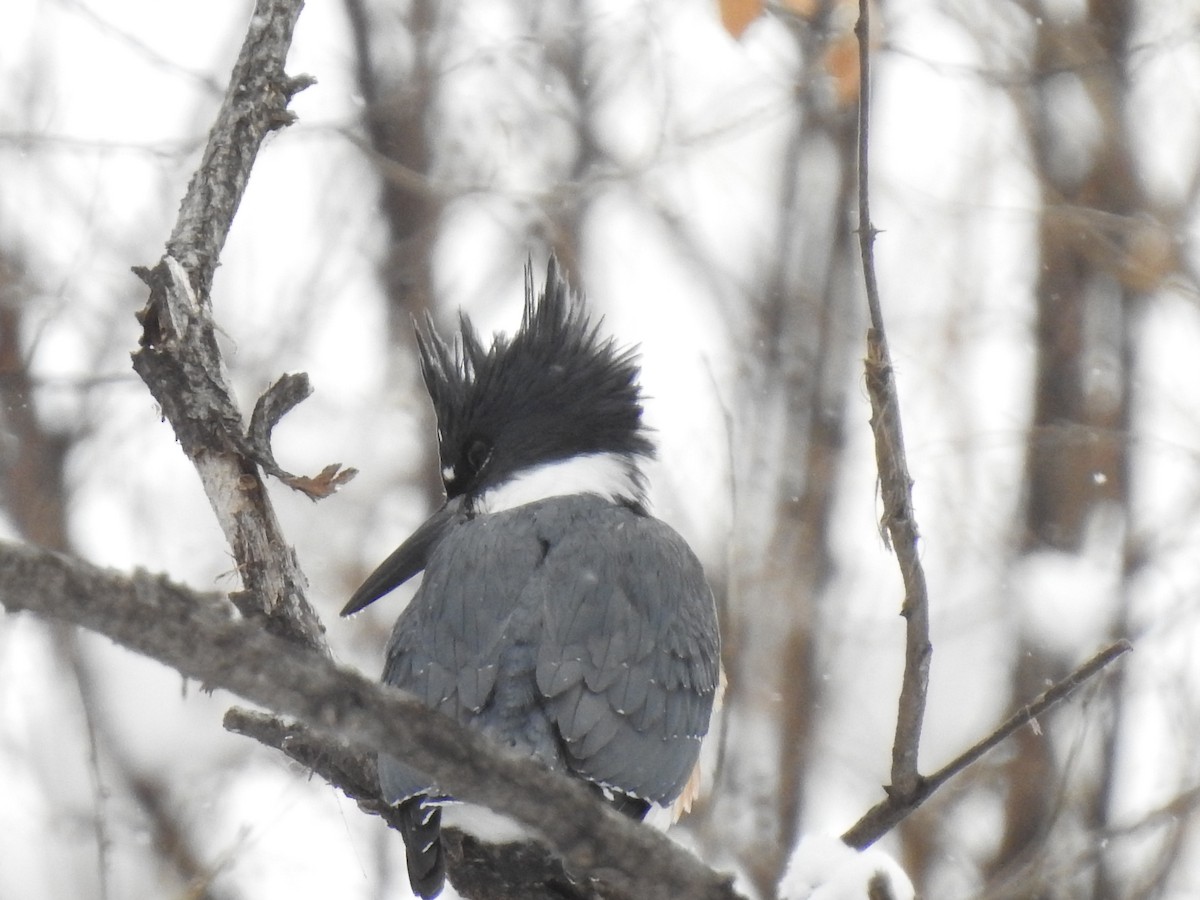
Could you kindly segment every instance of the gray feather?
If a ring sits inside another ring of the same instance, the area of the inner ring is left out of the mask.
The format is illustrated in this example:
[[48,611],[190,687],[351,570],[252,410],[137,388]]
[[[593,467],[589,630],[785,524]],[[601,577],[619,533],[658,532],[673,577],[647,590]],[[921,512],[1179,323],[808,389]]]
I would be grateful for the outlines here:
[[698,561],[675,532],[661,522],[594,496],[579,495],[552,499],[457,524],[431,553],[422,585],[396,624],[388,649],[384,680],[414,693],[431,705],[550,765],[646,799],[667,803],[681,791],[698,757],[698,737],[706,733],[717,681],[718,641],[713,602]]

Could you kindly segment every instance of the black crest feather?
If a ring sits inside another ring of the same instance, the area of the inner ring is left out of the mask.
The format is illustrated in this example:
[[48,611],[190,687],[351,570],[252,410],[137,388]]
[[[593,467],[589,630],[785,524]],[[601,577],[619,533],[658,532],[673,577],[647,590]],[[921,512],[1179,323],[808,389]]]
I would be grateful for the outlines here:
[[511,339],[497,334],[486,348],[466,315],[460,315],[460,332],[451,344],[440,339],[430,319],[416,332],[422,371],[436,413],[444,479],[449,497],[480,489],[526,467],[585,453],[613,452],[651,456],[654,448],[641,421],[642,410],[635,350],[619,347],[590,321],[583,301],[560,275],[556,259],[550,257],[543,293],[536,297],[531,262],[525,269],[525,306],[520,328]]

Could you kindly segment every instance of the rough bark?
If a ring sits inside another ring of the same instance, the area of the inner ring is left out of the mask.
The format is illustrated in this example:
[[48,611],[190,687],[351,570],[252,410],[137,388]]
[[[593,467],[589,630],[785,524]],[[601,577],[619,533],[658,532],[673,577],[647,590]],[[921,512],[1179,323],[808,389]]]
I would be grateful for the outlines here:
[[[655,830],[635,824],[605,806],[583,784],[549,772],[531,760],[510,755],[481,734],[456,723],[398,691],[337,666],[316,651],[269,633],[254,623],[238,619],[219,595],[194,593],[159,576],[138,572],[129,577],[51,552],[0,543],[0,604],[10,611],[26,610],[88,628],[201,682],[206,689],[224,689],[277,714],[291,716],[309,726],[332,750],[353,746],[358,754],[385,750],[410,761],[461,800],[501,810],[539,834],[580,883],[594,884],[597,897],[729,899],[736,896],[728,882]],[[378,788],[373,785],[374,802],[379,805]]]

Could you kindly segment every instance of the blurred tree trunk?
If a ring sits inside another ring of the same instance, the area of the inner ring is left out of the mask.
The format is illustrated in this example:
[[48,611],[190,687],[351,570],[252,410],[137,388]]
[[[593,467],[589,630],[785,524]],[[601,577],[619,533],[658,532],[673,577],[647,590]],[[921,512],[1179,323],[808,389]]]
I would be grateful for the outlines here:
[[381,173],[380,209],[391,236],[384,282],[387,289],[393,341],[402,346],[412,346],[411,323],[414,316],[419,319],[432,308],[430,257],[439,210],[430,182],[432,155],[426,124],[436,93],[435,33],[438,22],[438,5],[432,0],[411,0],[403,17],[390,5],[371,4],[371,0],[344,0],[355,48],[355,77],[364,105],[364,124]]
[[[1031,87],[1022,106],[1044,199],[1039,227],[1040,259],[1036,289],[1036,352],[1033,414],[1026,454],[1023,552],[1047,549],[1081,553],[1097,514],[1105,510],[1127,531],[1129,527],[1131,426],[1136,356],[1137,285],[1128,276],[1136,229],[1132,217],[1147,208],[1137,177],[1126,120],[1130,92],[1126,62],[1133,29],[1133,0],[1093,0],[1078,17],[1064,18],[1038,3],[1029,13],[1037,18]],[[1054,845],[1048,836],[1063,810],[1055,799],[1068,773],[1060,767],[1052,738],[1023,732],[1015,743],[1016,753],[1005,767],[1008,785],[1004,834],[991,866],[993,873],[1030,863]],[[1090,833],[1106,833],[1121,719],[1121,668],[1109,684],[1114,709],[1104,719],[1098,773],[1071,798]],[[1015,658],[1011,692],[1015,703],[1069,668],[1069,661],[1049,654],[1034,634],[1023,631]],[[1104,849],[1097,852],[1090,896],[1104,898],[1125,896],[1109,876]],[[1109,627],[1113,637],[1126,633],[1123,595]],[[1084,132],[1087,121],[1098,122],[1094,136]]]
[[20,265],[5,255],[0,255],[0,431],[7,446],[0,445],[0,498],[14,526],[25,540],[62,553],[69,550],[66,526],[66,503],[63,465],[72,440],[67,434],[51,434],[41,426],[36,412],[34,387],[21,341],[29,292]]
[[[1117,265],[1128,250],[1123,244],[1131,236],[1121,223],[1145,208],[1134,169],[1125,122],[1127,79],[1124,68],[1132,16],[1132,0],[1094,0],[1082,18],[1064,20],[1039,7],[1028,117],[1034,161],[1043,187],[1043,211],[1039,231],[1041,256],[1036,292],[1036,374],[1033,421],[1027,451],[1026,549],[1045,547],[1079,551],[1091,516],[1101,503],[1121,503],[1126,493],[1129,410],[1127,359],[1122,351],[1130,325],[1128,311],[1133,299]],[[1099,130],[1093,141],[1080,131],[1092,115],[1098,120]]]
[[842,465],[847,392],[854,383],[853,364],[859,344],[858,265],[854,246],[855,136],[854,97],[831,96],[828,63],[840,35],[830,26],[836,3],[827,2],[785,19],[799,55],[791,136],[783,160],[776,247],[751,304],[754,324],[747,358],[743,409],[753,410],[744,431],[748,438],[738,447],[739,469],[749,476],[738,516],[739,541],[761,534],[761,548],[741,557],[723,652],[730,669],[727,705],[731,732],[741,737],[725,755],[718,803],[741,806],[740,811],[716,809],[710,818],[718,823],[742,823],[726,829],[721,842],[735,851],[762,895],[771,896],[800,833],[824,681],[823,641],[832,599],[824,593],[834,572],[831,519]]
[[[596,95],[597,85],[606,82],[593,71],[591,26],[593,19],[588,13],[586,0],[572,0],[565,30],[557,38],[548,40],[544,50],[547,67],[559,73],[566,87],[574,122],[576,149],[570,169],[562,174],[559,184],[549,192],[542,210],[546,224],[546,233],[539,236],[556,256],[570,283],[581,286],[586,284],[581,262],[585,226],[590,198],[587,182],[607,160],[597,136],[596,107],[604,99]],[[544,12],[547,8],[547,2],[539,4]],[[547,0],[552,7],[560,0]]]
[[[388,249],[382,281],[386,294],[391,344],[415,362],[414,320],[419,322],[434,309],[431,262],[441,204],[431,184],[433,155],[427,122],[437,93],[437,32],[441,7],[435,0],[411,0],[402,16],[393,5],[365,0],[343,0],[353,39],[355,76],[364,107],[364,124],[380,177],[380,208],[388,233]],[[442,487],[431,441],[419,441],[418,445],[426,457],[416,468],[429,508],[441,503]]]

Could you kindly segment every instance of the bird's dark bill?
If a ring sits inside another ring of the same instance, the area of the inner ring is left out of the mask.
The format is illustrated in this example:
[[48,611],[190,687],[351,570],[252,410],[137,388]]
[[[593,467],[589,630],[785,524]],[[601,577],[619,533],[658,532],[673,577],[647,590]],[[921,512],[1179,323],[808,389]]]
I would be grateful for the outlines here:
[[357,612],[405,582],[425,568],[429,555],[445,533],[452,527],[466,518],[461,497],[449,501],[433,514],[405,541],[375,569],[354,593],[341,612],[343,617]]

